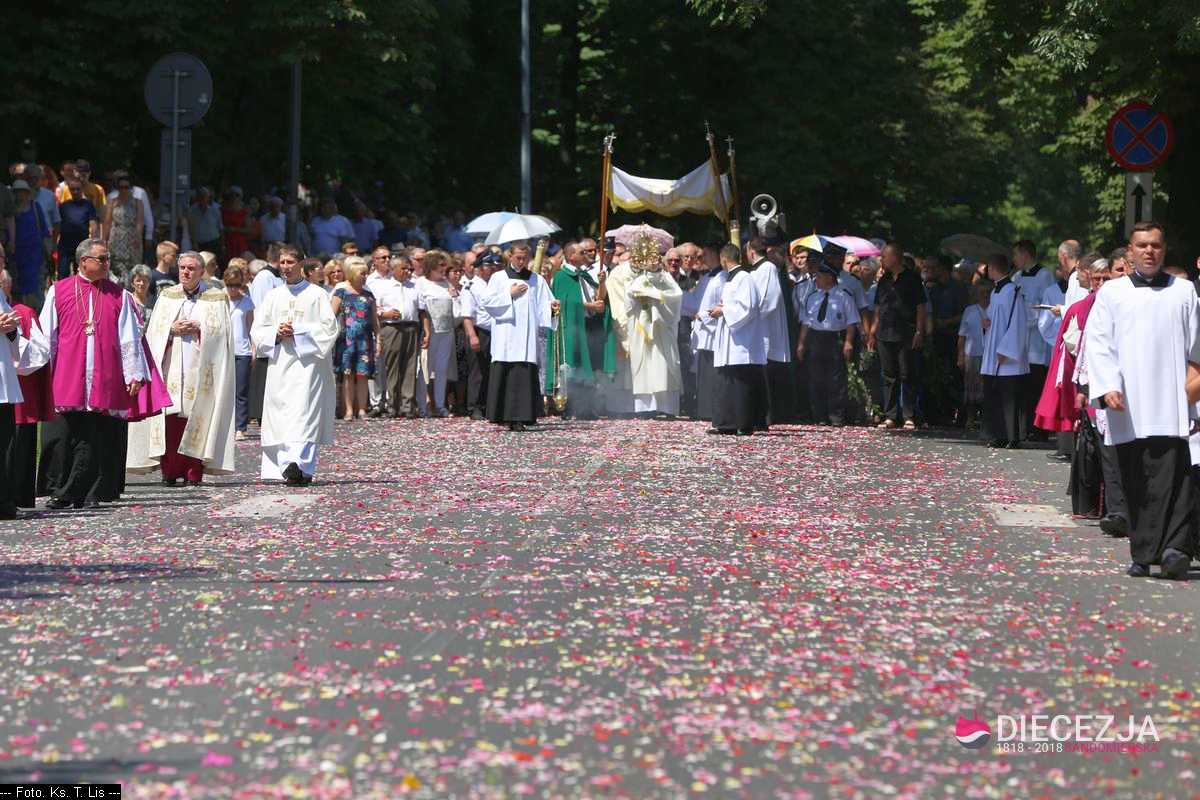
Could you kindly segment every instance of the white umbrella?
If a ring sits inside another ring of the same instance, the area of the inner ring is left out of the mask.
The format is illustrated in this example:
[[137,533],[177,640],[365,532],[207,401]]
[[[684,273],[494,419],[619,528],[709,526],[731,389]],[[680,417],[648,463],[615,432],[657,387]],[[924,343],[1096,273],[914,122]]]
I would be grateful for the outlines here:
[[486,213],[473,219],[465,226],[464,230],[467,234],[484,235],[488,234],[508,220],[517,215],[517,212],[503,211]]
[[516,241],[522,241],[550,235],[562,229],[548,218],[537,215],[525,215],[517,214],[504,222],[490,232],[485,240],[485,244],[504,244]]

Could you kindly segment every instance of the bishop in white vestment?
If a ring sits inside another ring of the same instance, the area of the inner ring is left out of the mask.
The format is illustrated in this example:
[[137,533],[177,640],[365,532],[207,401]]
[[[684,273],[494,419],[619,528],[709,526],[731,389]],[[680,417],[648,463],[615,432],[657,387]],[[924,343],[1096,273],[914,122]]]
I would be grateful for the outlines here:
[[[608,294],[618,338],[628,357],[628,377],[635,413],[678,416],[682,387],[678,341],[678,323],[680,318],[683,292],[668,272],[663,271],[658,243],[648,235],[638,235],[631,244],[629,261],[615,269],[608,283]],[[618,373],[624,372],[619,362]]]
[[255,313],[251,336],[253,344],[269,354],[261,434],[263,452],[261,474],[262,479],[285,479],[289,485],[309,485],[316,470],[318,447],[334,442],[335,384],[331,356],[338,334],[338,326],[327,292],[303,279],[298,251],[284,246],[279,263],[287,284],[271,290]]
[[1129,251],[1136,272],[1105,284],[1099,291],[1087,321],[1085,351],[1089,399],[1106,410],[1105,444],[1115,445],[1121,481],[1129,514],[1131,563],[1129,576],[1148,577],[1151,565],[1160,564],[1164,578],[1184,579],[1196,550],[1195,487],[1192,480],[1188,437],[1198,409],[1188,401],[1185,385],[1188,364],[1200,365],[1200,304],[1192,284],[1161,271],[1165,250],[1163,231],[1156,223],[1140,223],[1132,233]]
[[146,342],[171,396],[171,404],[162,414],[130,424],[126,466],[128,473],[145,473],[160,469],[164,484],[174,486],[180,478],[190,485],[199,485],[204,474],[231,474],[234,470],[234,419],[235,377],[232,333],[228,298],[225,292],[201,279],[203,265],[196,253],[183,253],[177,260],[181,283],[161,291],[146,329]]

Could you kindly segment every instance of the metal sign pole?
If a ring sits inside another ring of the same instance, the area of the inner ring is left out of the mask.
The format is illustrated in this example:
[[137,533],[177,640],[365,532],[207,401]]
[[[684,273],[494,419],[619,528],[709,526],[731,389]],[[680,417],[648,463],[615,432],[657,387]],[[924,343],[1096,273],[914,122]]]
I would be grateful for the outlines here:
[[1125,176],[1125,238],[1127,242],[1135,224],[1153,218],[1152,204],[1153,200],[1153,172],[1127,172]]
[[178,200],[179,188],[178,165],[179,135],[179,89],[182,73],[178,70],[173,70],[172,139],[171,137],[172,153],[171,189],[170,208],[171,219],[170,226],[170,240],[178,244],[176,233],[178,221]]
[[531,142],[531,56],[529,0],[521,0],[521,132],[520,155],[521,185],[521,212],[527,214],[532,213]]
[[291,134],[289,166],[290,196],[290,211],[287,224],[287,241],[292,244],[298,244],[299,210],[300,156],[301,114],[301,97],[302,63],[298,60],[293,65],[292,76]]

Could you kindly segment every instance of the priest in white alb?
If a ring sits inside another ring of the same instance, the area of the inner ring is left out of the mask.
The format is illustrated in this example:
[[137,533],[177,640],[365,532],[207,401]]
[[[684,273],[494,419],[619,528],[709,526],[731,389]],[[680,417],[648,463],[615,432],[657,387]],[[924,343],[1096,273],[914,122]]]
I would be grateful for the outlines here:
[[271,290],[255,312],[251,336],[253,344],[268,354],[268,361],[261,433],[262,455],[261,478],[269,480],[285,480],[288,485],[305,486],[311,483],[317,467],[318,447],[334,442],[335,380],[330,356],[338,335],[338,326],[327,292],[303,279],[300,250],[292,245],[281,245],[278,267],[287,283]]
[[543,410],[538,375],[538,331],[552,331],[560,305],[537,270],[529,268],[530,250],[526,244],[516,243],[505,251],[506,268],[492,274],[481,302],[482,307],[493,320],[490,349],[491,356],[486,415],[489,422],[508,426],[510,430],[520,432],[536,422]]
[[1090,401],[1106,410],[1105,444],[1114,446],[1129,517],[1129,537],[1132,563],[1127,572],[1131,577],[1148,577],[1152,565],[1159,565],[1164,578],[1185,579],[1196,549],[1195,488],[1192,477],[1188,438],[1198,409],[1187,400],[1186,383],[1188,368],[1200,367],[1200,302],[1191,283],[1167,274],[1162,268],[1166,250],[1164,230],[1157,222],[1140,222],[1133,227],[1128,252],[1135,272],[1107,283],[1099,290],[1087,320],[1084,352]]
[[720,302],[708,310],[708,315],[717,322],[713,338],[714,368],[712,426],[707,433],[714,434],[748,436],[767,426],[767,388],[764,368],[768,359],[769,320],[762,313],[762,302],[753,272],[741,266],[741,254],[738,247],[729,243],[721,250],[720,259],[727,276],[721,288]]
[[234,418],[235,380],[233,342],[227,293],[203,280],[204,262],[197,252],[180,253],[177,260],[180,283],[161,291],[145,331],[146,342],[170,393],[171,404],[162,414],[130,424],[126,468],[129,473],[142,474],[161,469],[163,485],[174,486],[182,479],[187,485],[200,485],[204,474],[231,474],[234,470]]
[[618,385],[627,385],[632,394],[632,411],[636,414],[678,416],[682,383],[678,345],[678,330],[682,301],[682,291],[671,275],[662,269],[662,257],[658,242],[648,234],[638,234],[631,243],[629,260],[615,268],[607,282],[607,293],[619,345],[627,357],[627,365],[618,361]]

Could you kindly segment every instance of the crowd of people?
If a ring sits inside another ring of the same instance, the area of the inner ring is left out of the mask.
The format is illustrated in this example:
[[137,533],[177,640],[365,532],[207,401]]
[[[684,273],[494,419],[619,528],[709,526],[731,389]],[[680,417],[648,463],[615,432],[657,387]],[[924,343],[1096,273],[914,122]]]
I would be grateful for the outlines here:
[[425,231],[415,215],[399,216],[352,196],[352,219],[340,215],[337,194],[321,197],[310,219],[285,214],[279,197],[249,198],[231,186],[218,206],[203,188],[178,220],[184,243],[168,240],[150,197],[127,173],[114,173],[112,193],[92,181],[86,160],[63,165],[61,182],[47,165],[15,164],[0,207],[0,330],[12,348],[0,361],[1,516],[10,518],[44,494],[47,509],[93,507],[121,496],[126,473],[157,472],[168,486],[234,470],[235,442],[258,426],[263,479],[307,486],[316,473],[319,448],[334,443],[334,419],[471,417],[521,433],[552,413],[568,418],[639,417],[704,420],[713,435],[750,436],[790,422],[913,430],[932,424],[963,427],[997,449],[1055,435],[1054,460],[1071,464],[1070,489],[1077,514],[1099,518],[1106,534],[1130,537],[1133,575],[1184,576],[1196,548],[1195,491],[1188,446],[1196,407],[1187,382],[1200,358],[1196,294],[1189,269],[1166,266],[1162,227],[1139,224],[1126,248],[1085,254],[1074,239],[1062,242],[1049,269],[1029,240],[976,262],[908,253],[898,242],[881,242],[864,258],[832,242],[755,236],[746,243],[666,243],[647,230],[626,241],[581,239],[484,245],[465,232],[461,213]]

